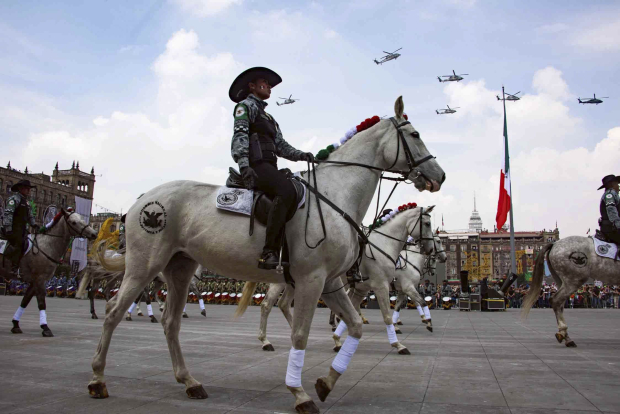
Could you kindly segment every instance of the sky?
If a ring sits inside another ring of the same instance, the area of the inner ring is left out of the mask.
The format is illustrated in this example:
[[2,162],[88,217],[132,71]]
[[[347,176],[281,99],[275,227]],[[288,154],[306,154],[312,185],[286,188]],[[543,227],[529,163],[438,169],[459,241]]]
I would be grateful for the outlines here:
[[[75,159],[85,172],[95,167],[96,180],[93,212],[127,212],[139,195],[164,182],[183,179],[223,184],[229,167],[236,167],[230,155],[234,103],[228,99],[227,89],[240,72],[252,66],[267,66],[280,74],[284,82],[275,88],[267,110],[277,119],[286,140],[297,148],[316,153],[369,116],[393,115],[394,100],[402,94],[409,119],[448,176],[439,193],[420,193],[411,186],[401,185],[387,205],[392,208],[406,202],[435,206],[435,225],[451,229],[466,229],[475,193],[484,228],[494,229],[503,152],[503,111],[496,96],[504,85],[508,93],[521,92],[522,100],[506,103],[510,145],[514,220],[517,232],[559,227],[561,236],[583,235],[597,227],[601,191],[597,191],[603,175],[619,173],[620,141],[620,3],[613,1],[510,1],[454,0],[384,2],[373,0],[338,1],[202,0],[65,1],[45,2],[25,0],[0,4],[0,165],[50,174],[56,164],[67,170]],[[436,77],[453,71],[470,74],[462,82],[439,83]],[[378,66],[372,60],[402,47],[400,58]],[[591,96],[609,96],[602,105],[578,105],[577,98]],[[291,96],[301,99],[293,105],[275,106],[275,98]],[[447,105],[460,108],[456,114],[438,116],[434,111]],[[281,161],[280,166],[298,170],[306,164]]]

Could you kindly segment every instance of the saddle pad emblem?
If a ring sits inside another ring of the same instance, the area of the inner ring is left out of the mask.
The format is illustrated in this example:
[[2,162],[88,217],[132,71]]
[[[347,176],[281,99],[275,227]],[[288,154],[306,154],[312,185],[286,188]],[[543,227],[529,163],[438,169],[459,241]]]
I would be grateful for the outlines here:
[[607,245],[602,245],[604,244],[597,246],[597,252],[601,254],[602,255],[606,255],[609,251],[610,247]]
[[238,200],[238,195],[233,192],[226,192],[228,193],[223,193],[217,196],[217,203],[222,204],[220,205],[227,206],[234,205]]
[[610,258],[615,260],[618,251],[618,247],[614,244],[608,243],[603,241],[596,238],[593,238],[595,250],[596,254],[600,257]]

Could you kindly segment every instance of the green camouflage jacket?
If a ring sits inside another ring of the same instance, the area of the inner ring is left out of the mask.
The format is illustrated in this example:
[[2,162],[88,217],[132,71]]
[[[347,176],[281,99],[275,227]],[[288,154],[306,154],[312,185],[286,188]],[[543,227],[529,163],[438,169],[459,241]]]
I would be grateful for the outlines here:
[[35,219],[26,198],[19,193],[15,193],[8,198],[4,212],[2,223],[4,230],[8,232],[16,230],[19,231],[19,229],[13,229],[14,216],[20,206],[21,207],[26,208],[28,213],[28,222],[33,228],[35,225]]

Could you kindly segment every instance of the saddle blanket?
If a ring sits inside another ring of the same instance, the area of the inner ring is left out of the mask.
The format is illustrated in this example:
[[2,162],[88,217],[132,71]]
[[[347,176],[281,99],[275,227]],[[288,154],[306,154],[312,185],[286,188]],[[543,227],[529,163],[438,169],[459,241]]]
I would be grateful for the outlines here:
[[[251,215],[253,201],[254,195],[254,191],[240,188],[233,188],[222,186],[218,191],[216,199],[216,208],[247,215]],[[299,209],[305,204],[307,188],[303,185],[303,196],[297,207]],[[294,174],[298,176],[299,172]]]
[[[8,241],[3,239],[0,239],[0,254],[4,254],[5,249],[8,245]],[[25,255],[31,250],[33,243],[32,241],[33,235],[29,234],[28,237],[28,243],[27,248],[24,254]]]
[[593,237],[595,250],[598,256],[612,259],[616,258],[618,247],[614,244],[605,242]]

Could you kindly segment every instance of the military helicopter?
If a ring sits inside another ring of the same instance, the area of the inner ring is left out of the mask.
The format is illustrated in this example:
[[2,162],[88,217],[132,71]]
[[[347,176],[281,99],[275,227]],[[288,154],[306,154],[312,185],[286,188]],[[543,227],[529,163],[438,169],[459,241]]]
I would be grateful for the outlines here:
[[458,112],[455,110],[460,108],[461,107],[451,108],[447,105],[447,109],[442,109],[436,110],[436,113],[439,114],[450,114]]
[[287,104],[292,104],[300,99],[292,99],[292,94],[288,97],[290,98],[284,98],[280,97],[279,99],[283,99],[285,101],[282,103],[276,102],[277,105],[280,106]]
[[374,58],[374,62],[378,65],[386,62],[392,60],[396,59],[402,55],[398,53],[395,53],[403,48],[400,48],[393,52],[390,52],[382,51],[387,54],[379,59],[382,59],[378,61]]
[[506,93],[505,95],[506,95],[504,99],[500,98],[498,94],[497,97],[498,101],[503,101],[501,100],[510,101],[517,101],[521,99],[520,97],[516,96],[517,95],[521,92],[520,91],[514,94],[510,94]]
[[593,98],[578,98],[578,102],[581,104],[595,104],[597,105],[603,102],[602,99],[609,99],[609,97],[605,97],[597,98],[595,94]]
[[[439,77],[438,75],[438,77],[439,82],[443,82],[456,81],[458,82],[464,79],[463,78],[462,76],[465,76],[469,74],[464,74],[456,75],[455,71],[453,69],[453,75],[446,75]],[[442,80],[441,78],[448,78]]]

